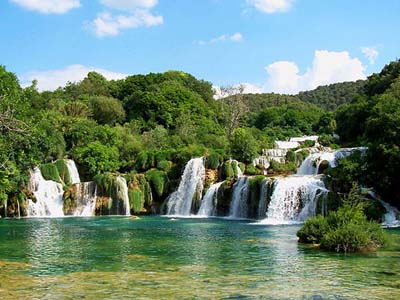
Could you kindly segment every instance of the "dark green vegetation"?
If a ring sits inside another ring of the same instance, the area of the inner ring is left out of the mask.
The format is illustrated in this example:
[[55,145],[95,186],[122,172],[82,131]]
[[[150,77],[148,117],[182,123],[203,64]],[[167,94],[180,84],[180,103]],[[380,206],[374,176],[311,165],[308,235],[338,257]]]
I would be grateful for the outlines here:
[[[159,206],[176,187],[185,164],[192,157],[206,156],[207,169],[220,170],[223,178],[234,178],[238,170],[231,164],[221,164],[231,158],[241,161],[241,169],[248,175],[258,175],[263,172],[258,166],[254,167],[251,162],[263,148],[271,148],[276,139],[313,134],[321,135],[321,143],[328,146],[336,142],[331,136],[335,131],[341,136],[343,145],[365,145],[370,149],[365,157],[355,155],[341,161],[338,169],[326,171],[334,191],[347,193],[353,181],[374,188],[386,199],[399,207],[399,196],[400,144],[400,62],[396,61],[385,67],[381,73],[373,75],[364,82],[336,84],[294,96],[273,94],[245,95],[232,88],[225,99],[215,100],[211,83],[197,79],[185,72],[171,71],[159,74],[138,75],[130,76],[123,80],[109,81],[99,74],[92,72],[81,82],[71,83],[55,91],[38,92],[34,82],[28,88],[21,88],[15,75],[0,66],[0,207],[7,201],[12,204],[17,199],[23,202],[26,197],[25,189],[28,179],[28,171],[34,166],[40,166],[44,176],[63,183],[68,187],[70,182],[62,158],[69,157],[77,163],[83,181],[87,181],[99,176],[126,174],[130,187],[129,196],[135,211],[140,211],[150,203],[148,190],[149,186],[155,201]],[[286,165],[273,164],[270,171],[278,174],[292,172],[305,157],[307,153],[293,153],[289,152]],[[332,112],[337,106],[344,103],[338,109]]]
[[367,217],[364,212],[365,206],[364,202],[358,194],[358,187],[354,185],[350,192],[342,201],[341,207],[336,211],[330,211],[327,217],[319,216],[308,218],[302,228],[296,233],[301,242],[319,244],[322,249],[345,253],[349,252],[370,251],[375,251],[376,249],[385,245],[387,238],[380,224],[373,221],[368,221]]

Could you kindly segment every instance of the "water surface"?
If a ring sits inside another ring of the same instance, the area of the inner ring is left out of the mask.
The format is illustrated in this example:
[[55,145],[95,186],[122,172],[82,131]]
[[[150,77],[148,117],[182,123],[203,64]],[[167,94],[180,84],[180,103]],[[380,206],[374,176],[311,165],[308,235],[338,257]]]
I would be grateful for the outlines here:
[[[399,299],[400,291],[400,250],[383,251],[373,255],[338,255],[319,251],[297,243],[296,232],[299,226],[255,226],[247,222],[213,219],[184,219],[174,220],[158,217],[146,217],[136,220],[126,217],[85,218],[0,220],[0,299]],[[398,230],[391,233],[400,235]]]

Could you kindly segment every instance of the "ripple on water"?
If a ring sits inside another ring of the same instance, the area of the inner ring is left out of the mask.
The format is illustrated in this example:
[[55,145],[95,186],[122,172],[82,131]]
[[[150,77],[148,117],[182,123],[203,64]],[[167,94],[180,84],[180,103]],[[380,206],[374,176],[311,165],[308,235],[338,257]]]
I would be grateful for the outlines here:
[[371,257],[363,255],[342,256],[318,251],[312,248],[298,245],[296,236],[297,226],[252,226],[248,223],[214,219],[180,219],[177,223],[165,218],[142,218],[136,221],[125,218],[101,218],[81,219],[69,218],[65,220],[25,220],[17,225],[11,221],[0,221],[0,287],[1,299],[75,299],[79,298],[102,299],[249,299],[397,299],[400,287],[400,252],[396,248]]

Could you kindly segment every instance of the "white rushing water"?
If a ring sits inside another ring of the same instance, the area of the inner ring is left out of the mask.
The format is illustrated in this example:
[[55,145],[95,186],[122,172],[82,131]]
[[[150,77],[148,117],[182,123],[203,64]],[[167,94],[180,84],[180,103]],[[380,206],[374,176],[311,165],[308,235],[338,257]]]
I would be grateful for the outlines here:
[[239,162],[236,160],[230,159],[231,166],[234,161],[236,166],[236,170],[237,176],[238,178],[243,176],[243,173],[239,165]]
[[337,161],[339,159],[344,158],[352,154],[357,151],[361,151],[362,154],[364,154],[367,148],[363,147],[357,148],[346,148],[340,149],[336,151],[323,151],[310,154],[302,163],[297,172],[297,175],[317,175],[320,167],[321,163],[325,161],[328,162],[329,166],[333,168],[336,167]]
[[217,213],[216,208],[217,210],[218,192],[219,188],[220,188],[223,183],[224,182],[218,182],[220,183],[213,184],[208,190],[203,198],[201,202],[201,205],[197,215],[198,216],[204,217],[215,216]]
[[7,200],[4,200],[3,204],[4,202],[3,206],[4,204],[4,210],[5,218],[7,218],[8,211],[7,210]]
[[95,182],[85,182],[81,183],[76,183],[76,208],[74,212],[74,216],[78,216],[85,217],[94,216],[95,214],[96,203],[97,195],[97,188]]
[[248,206],[247,204],[249,192],[249,177],[240,177],[237,182],[233,186],[233,193],[231,201],[229,216],[231,218],[235,218],[240,219],[248,217]]
[[388,203],[382,200],[375,192],[369,190],[368,194],[374,199],[380,202],[384,207],[386,211],[382,225],[385,227],[400,227],[400,220],[397,219],[397,216],[399,213],[398,209],[392,206]]
[[122,176],[118,176],[116,179],[117,190],[117,194],[119,198],[119,199],[123,200],[124,204],[125,211],[125,215],[130,216],[130,205],[128,193],[128,189],[126,180]]
[[316,207],[319,196],[325,195],[328,191],[320,177],[310,176],[290,176],[276,179],[273,186],[273,192],[265,219],[260,222],[262,224],[287,224],[299,222],[303,222],[307,218],[316,215]]
[[196,158],[190,160],[186,165],[179,185],[178,190],[171,194],[168,200],[167,205],[167,215],[186,216],[190,216],[191,212],[192,204],[194,198],[200,199],[203,191],[205,175],[204,158]]
[[65,161],[67,166],[71,182],[71,184],[76,184],[81,182],[80,179],[78,170],[74,161],[72,160],[66,159]]
[[36,199],[36,204],[30,198],[28,201],[28,217],[64,217],[63,206],[63,195],[64,193],[62,185],[56,182],[44,179],[41,173],[39,168],[36,167],[31,175],[30,182],[30,187]]

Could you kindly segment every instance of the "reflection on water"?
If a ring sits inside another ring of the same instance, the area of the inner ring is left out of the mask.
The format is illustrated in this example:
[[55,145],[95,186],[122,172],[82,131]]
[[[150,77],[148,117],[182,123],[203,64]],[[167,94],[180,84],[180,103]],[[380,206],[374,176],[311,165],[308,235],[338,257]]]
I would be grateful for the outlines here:
[[400,251],[381,252],[376,255],[356,255],[348,256],[329,254],[298,244],[295,236],[298,226],[252,226],[246,222],[212,219],[180,219],[173,222],[167,218],[148,218],[133,220],[129,218],[47,219],[0,220],[0,299],[122,299],[126,298],[147,299],[396,299],[400,293]]

